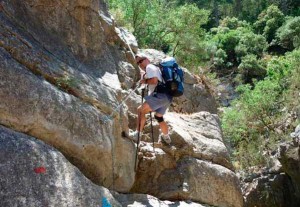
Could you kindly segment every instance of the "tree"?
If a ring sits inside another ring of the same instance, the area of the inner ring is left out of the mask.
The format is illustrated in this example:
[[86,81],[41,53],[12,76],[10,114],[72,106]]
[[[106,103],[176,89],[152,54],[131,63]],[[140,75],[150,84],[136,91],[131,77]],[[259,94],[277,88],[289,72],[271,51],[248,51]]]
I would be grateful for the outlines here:
[[164,19],[167,14],[166,10],[167,5],[167,1],[163,0],[154,0],[150,2],[145,0],[110,0],[110,7],[113,15],[117,17],[119,16],[123,19],[117,19],[117,23],[123,22],[123,24],[119,26],[126,26],[136,37],[138,41],[140,46],[146,46],[153,47],[158,49],[162,49],[166,43],[163,43],[164,29],[160,21]]
[[300,47],[300,17],[291,17],[287,19],[287,20],[284,24],[284,25],[279,28],[276,34],[277,42],[283,47],[289,50],[292,50]]
[[[168,16],[165,22],[165,29],[168,33],[165,38],[172,44],[172,54],[175,55],[177,54],[179,50],[185,47],[194,47],[189,43],[194,43],[201,40],[200,37],[203,37],[205,31],[200,27],[207,22],[208,18],[208,12],[204,10],[201,10],[196,6],[192,4],[185,4],[185,5],[175,8],[169,12]],[[187,44],[189,46],[184,46]]]
[[275,36],[277,30],[284,22],[284,16],[277,6],[271,5],[259,15],[258,19],[253,25],[257,32],[264,35],[269,43],[271,43]]
[[239,59],[249,54],[252,54],[259,58],[260,58],[263,56],[263,52],[265,51],[267,47],[267,43],[265,37],[261,35],[254,34],[253,32],[249,32],[242,34],[242,35],[238,44],[235,48],[235,51]]
[[279,0],[278,5],[279,7],[285,15],[289,15],[298,16],[300,15],[300,10],[299,5],[300,7],[300,1],[298,0]]
[[241,34],[239,30],[229,30],[227,27],[227,30],[222,28],[219,28],[219,32],[213,37],[214,41],[217,42],[217,47],[220,48],[226,52],[227,58],[226,62],[230,62],[231,64],[231,65],[236,63],[237,59],[236,58],[235,47],[237,46],[240,39],[240,34]]
[[195,69],[196,66],[199,65],[200,59],[199,57],[204,51],[200,43],[204,38],[205,32],[201,26],[207,23],[209,12],[200,8],[193,4],[186,4],[173,9],[168,12],[168,16],[165,18],[163,26],[166,34],[163,39],[170,45],[170,51],[172,56],[176,56],[181,64],[188,65]]
[[219,69],[223,67],[223,68],[227,66],[226,65],[227,55],[225,51],[221,49],[218,49],[215,54],[213,59],[213,63],[218,69],[219,67]]
[[136,36],[140,47],[148,47],[171,53],[172,56],[177,56],[179,61],[184,64],[192,63],[194,65],[198,64],[199,60],[198,56],[204,51],[200,44],[201,40],[204,35],[204,30],[201,26],[205,24],[208,20],[209,12],[206,10],[200,9],[194,4],[186,4],[179,6],[177,6],[170,1],[164,0],[155,0],[151,1],[141,0],[127,0],[123,1],[115,0],[110,0],[114,2],[113,6],[120,8],[125,12],[124,19],[125,17],[131,26],[133,34]]
[[203,9],[211,11],[210,12],[209,20],[205,26],[205,27],[208,31],[210,28],[219,26],[219,23],[220,19],[221,19],[228,15],[232,15],[233,11],[232,13],[233,8],[232,5],[233,0],[177,0],[178,5],[182,5],[186,3],[193,3],[199,7],[197,8]]

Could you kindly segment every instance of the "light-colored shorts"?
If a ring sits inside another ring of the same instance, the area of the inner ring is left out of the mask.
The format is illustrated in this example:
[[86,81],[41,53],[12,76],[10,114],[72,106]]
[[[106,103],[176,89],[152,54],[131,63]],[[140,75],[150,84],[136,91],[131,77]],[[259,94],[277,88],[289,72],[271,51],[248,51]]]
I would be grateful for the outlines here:
[[167,109],[170,105],[172,101],[172,97],[164,93],[156,93],[145,97],[146,103],[148,103],[151,109],[156,112],[160,114],[164,115]]

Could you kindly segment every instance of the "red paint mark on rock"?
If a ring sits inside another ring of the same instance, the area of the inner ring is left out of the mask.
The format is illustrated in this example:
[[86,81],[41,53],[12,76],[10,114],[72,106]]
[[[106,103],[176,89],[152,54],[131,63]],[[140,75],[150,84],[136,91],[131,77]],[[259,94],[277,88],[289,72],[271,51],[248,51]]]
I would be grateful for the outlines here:
[[46,168],[44,167],[38,167],[34,169],[35,173],[39,174],[42,173],[46,173]]

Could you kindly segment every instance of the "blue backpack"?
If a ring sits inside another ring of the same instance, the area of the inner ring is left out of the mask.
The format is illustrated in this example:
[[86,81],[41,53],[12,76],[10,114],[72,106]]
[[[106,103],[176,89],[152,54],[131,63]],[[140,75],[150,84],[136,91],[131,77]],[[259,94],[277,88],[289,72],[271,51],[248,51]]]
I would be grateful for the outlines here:
[[178,65],[176,62],[175,58],[171,57],[169,57],[162,60],[159,65],[161,72],[163,80],[163,81],[158,83],[157,90],[157,92],[162,93],[166,93],[173,97],[178,97],[182,95],[183,95],[184,89],[183,83],[184,79],[184,75],[183,71]]

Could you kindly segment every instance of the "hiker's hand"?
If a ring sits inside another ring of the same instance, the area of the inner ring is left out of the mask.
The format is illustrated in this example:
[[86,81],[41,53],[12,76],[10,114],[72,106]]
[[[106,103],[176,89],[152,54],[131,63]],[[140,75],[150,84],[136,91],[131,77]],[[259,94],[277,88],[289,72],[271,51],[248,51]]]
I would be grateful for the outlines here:
[[146,79],[141,79],[140,82],[142,84],[146,84]]
[[146,73],[144,71],[140,71],[140,78],[141,80],[145,79]]
[[140,74],[141,76],[140,83],[142,84],[146,84],[146,73],[142,71]]

